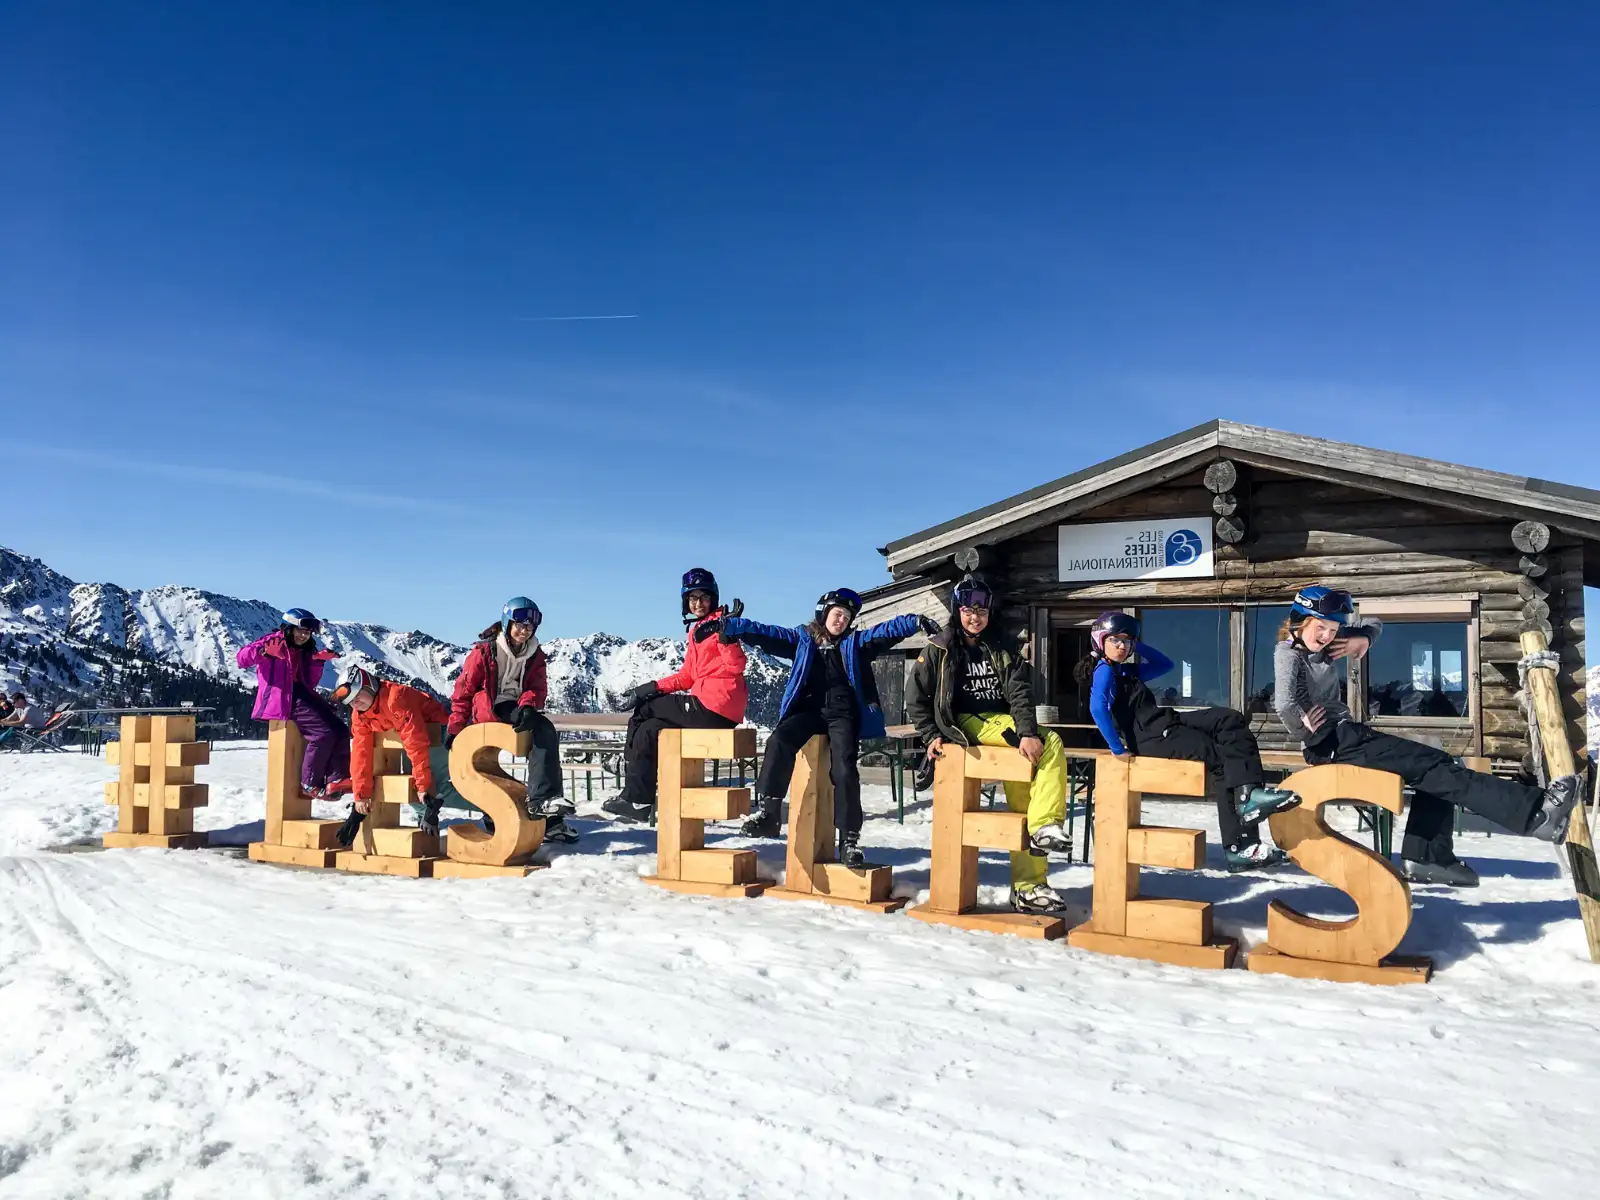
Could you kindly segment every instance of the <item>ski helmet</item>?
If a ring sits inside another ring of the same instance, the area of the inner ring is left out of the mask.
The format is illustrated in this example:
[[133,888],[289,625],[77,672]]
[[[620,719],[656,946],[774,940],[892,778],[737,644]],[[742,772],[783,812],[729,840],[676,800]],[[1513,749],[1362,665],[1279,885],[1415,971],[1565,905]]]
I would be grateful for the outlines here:
[[1310,585],[1297,591],[1291,605],[1291,614],[1300,617],[1315,617],[1333,621],[1341,625],[1346,624],[1354,611],[1353,598],[1349,592],[1320,585]]
[[952,593],[952,610],[956,612],[967,607],[989,610],[994,607],[995,593],[981,577],[968,573],[954,587]]
[[291,629],[296,628],[302,629],[313,635],[321,632],[321,622],[313,613],[304,608],[295,607],[288,610],[281,614],[281,628],[286,632]]
[[705,568],[695,567],[684,573],[681,580],[680,598],[682,615],[686,620],[690,619],[688,604],[688,595],[694,591],[701,591],[710,595],[713,609],[719,606],[720,601],[718,585],[713,573]]
[[369,691],[376,697],[379,687],[379,681],[371,672],[360,666],[352,664],[347,669],[339,685],[334,692],[334,700],[348,704],[362,691]]
[[834,607],[844,608],[849,614],[852,622],[859,613],[863,603],[861,596],[853,590],[846,588],[839,588],[828,591],[820,597],[815,608],[815,620],[819,625],[823,623],[829,610]]
[[526,596],[516,596],[506,602],[502,610],[502,620],[504,624],[517,623],[530,624],[536,631],[542,619],[542,614],[535,602]]
[[1104,655],[1104,641],[1111,636],[1125,636],[1137,642],[1140,632],[1140,622],[1135,618],[1119,610],[1112,610],[1103,613],[1091,624],[1090,637],[1094,652]]

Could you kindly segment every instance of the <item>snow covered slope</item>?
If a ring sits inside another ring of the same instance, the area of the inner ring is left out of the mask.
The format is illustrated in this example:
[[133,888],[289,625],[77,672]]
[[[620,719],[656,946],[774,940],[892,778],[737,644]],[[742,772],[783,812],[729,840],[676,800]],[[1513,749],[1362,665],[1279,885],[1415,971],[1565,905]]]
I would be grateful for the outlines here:
[[[106,828],[105,765],[77,755],[0,757],[0,1196],[86,1198],[620,1198],[1165,1198],[1461,1200],[1590,1196],[1599,1173],[1600,969],[1587,963],[1574,898],[1545,844],[1468,832],[1456,844],[1484,876],[1476,892],[1415,888],[1415,922],[1402,950],[1435,955],[1439,971],[1430,986],[1388,989],[1169,967],[808,904],[677,896],[639,883],[655,866],[651,831],[600,824],[586,802],[577,847],[541,850],[553,866],[519,881],[407,880],[272,868],[215,851],[40,854],[38,846]],[[1218,930],[1258,942],[1270,898],[1336,916],[1340,899],[1299,872],[1231,877],[1215,866],[1206,872],[1150,872],[1149,892],[1214,901]],[[202,774],[213,794],[196,821],[238,844],[260,834],[264,751],[220,747]],[[927,889],[931,823],[923,805],[895,824],[884,788],[866,787],[864,841],[912,893]],[[1079,921],[1090,899],[1090,868],[1051,863]],[[1162,823],[1214,827],[1208,805],[1160,805]],[[984,900],[1003,895],[1006,855],[981,855]],[[782,871],[781,844],[761,842],[762,874]]]
[[[49,702],[93,696],[114,658],[107,648],[134,652],[254,689],[253,673],[237,669],[236,650],[277,626],[282,607],[259,600],[243,600],[189,587],[169,585],[139,592],[104,583],[75,583],[36,559],[0,547],[0,687],[23,687]],[[647,638],[632,642],[602,632],[578,638],[556,638],[544,643],[550,662],[551,708],[557,711],[606,711],[627,688],[678,669],[682,662],[685,644],[673,639]],[[469,649],[423,633],[358,622],[327,621],[324,639],[341,655],[339,666],[355,661],[388,677],[447,695]],[[751,720],[773,724],[787,666],[756,652],[750,652]],[[337,671],[330,668],[323,682],[330,685]]]

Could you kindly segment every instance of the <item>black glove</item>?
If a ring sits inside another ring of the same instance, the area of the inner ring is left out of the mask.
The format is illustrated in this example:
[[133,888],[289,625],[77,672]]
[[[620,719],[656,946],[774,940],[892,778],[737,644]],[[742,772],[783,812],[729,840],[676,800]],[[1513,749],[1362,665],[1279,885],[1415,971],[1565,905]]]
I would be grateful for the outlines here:
[[694,630],[693,637],[696,642],[702,642],[715,634],[721,634],[725,628],[726,618],[714,618],[700,623]]
[[514,731],[519,733],[532,731],[536,725],[536,720],[540,715],[538,709],[530,705],[520,705],[514,710],[510,723]]
[[724,609],[725,616],[732,618],[742,617],[744,609],[742,599],[734,598]]
[[440,831],[439,818],[441,806],[441,800],[424,793],[420,798],[423,805],[423,811],[419,820],[419,829],[426,835],[437,836]]
[[623,693],[617,702],[617,711],[629,711],[660,693],[657,682],[651,681],[634,687]]
[[353,843],[360,826],[366,815],[357,810],[352,803],[351,809],[346,819],[336,833],[336,841],[342,847],[348,849]]
[[937,621],[930,617],[926,616],[919,616],[917,619],[923,633],[929,636],[936,635],[942,631],[942,627]]

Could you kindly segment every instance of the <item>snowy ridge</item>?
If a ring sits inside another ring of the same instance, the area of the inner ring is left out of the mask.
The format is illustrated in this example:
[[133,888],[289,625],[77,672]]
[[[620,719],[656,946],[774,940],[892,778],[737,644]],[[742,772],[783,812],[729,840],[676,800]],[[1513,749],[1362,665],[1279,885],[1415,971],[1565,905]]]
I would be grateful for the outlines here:
[[[108,669],[106,646],[132,651],[253,690],[254,675],[236,666],[237,650],[278,626],[281,607],[264,601],[239,599],[191,587],[170,585],[139,592],[108,583],[75,583],[40,560],[0,547],[0,687],[26,690],[49,703],[93,698]],[[543,643],[549,661],[550,709],[571,712],[612,710],[621,693],[638,684],[671,673],[683,664],[683,641],[656,637],[630,641],[605,632],[574,638],[555,638]],[[322,639],[341,656],[324,675],[323,686],[330,686],[343,666],[356,662],[381,675],[446,696],[470,649],[418,631],[397,631],[378,624],[326,620]],[[750,720],[773,725],[788,666],[757,651],[749,652]]]

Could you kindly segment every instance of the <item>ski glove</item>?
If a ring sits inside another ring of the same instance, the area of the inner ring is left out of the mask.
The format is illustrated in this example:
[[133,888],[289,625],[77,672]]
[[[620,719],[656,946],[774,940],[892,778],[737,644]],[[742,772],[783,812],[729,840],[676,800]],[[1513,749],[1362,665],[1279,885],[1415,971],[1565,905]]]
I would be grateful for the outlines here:
[[918,622],[922,631],[925,635],[932,636],[942,632],[942,626],[935,620],[927,616],[918,616]]
[[515,731],[520,733],[532,731],[536,726],[536,719],[540,715],[538,709],[530,705],[520,705],[514,710],[510,724]]
[[423,811],[419,820],[419,828],[426,835],[437,836],[440,830],[439,819],[441,804],[440,800],[428,794],[423,794],[420,798],[423,805]]
[[660,693],[657,682],[650,681],[634,687],[623,693],[617,703],[618,711],[629,711]]
[[336,841],[342,847],[348,849],[353,843],[360,827],[366,815],[358,811],[352,803],[351,809],[346,819],[336,833]]
[[721,634],[725,628],[725,618],[715,618],[700,623],[694,630],[693,637],[696,642],[702,642],[715,634]]

